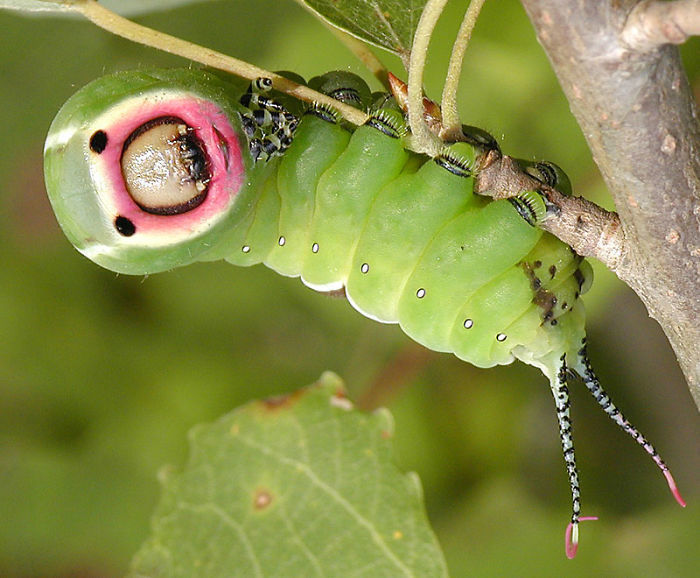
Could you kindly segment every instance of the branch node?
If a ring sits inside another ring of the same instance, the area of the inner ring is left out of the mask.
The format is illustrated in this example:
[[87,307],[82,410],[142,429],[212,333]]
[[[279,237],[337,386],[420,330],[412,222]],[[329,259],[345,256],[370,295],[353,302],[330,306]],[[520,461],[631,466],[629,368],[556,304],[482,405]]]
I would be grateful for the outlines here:
[[669,2],[656,0],[642,0],[632,10],[622,31],[621,38],[631,49],[640,52],[648,52],[666,44],[682,44],[691,36],[700,34],[700,0],[674,0]]

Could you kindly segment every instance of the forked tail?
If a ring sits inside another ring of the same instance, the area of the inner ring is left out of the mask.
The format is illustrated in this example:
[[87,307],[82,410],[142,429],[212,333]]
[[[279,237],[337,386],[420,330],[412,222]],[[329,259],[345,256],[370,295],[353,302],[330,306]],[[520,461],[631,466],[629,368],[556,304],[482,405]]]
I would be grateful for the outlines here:
[[685,507],[686,503],[680,494],[670,470],[652,444],[629,422],[615,405],[600,384],[591,366],[587,356],[585,338],[578,353],[577,363],[573,367],[595,399],[608,416],[640,445],[644,448],[661,470],[666,479],[671,492],[680,506]]
[[574,364],[568,368],[565,354],[560,358],[558,372],[550,380],[555,402],[563,453],[572,496],[572,517],[565,534],[565,545],[567,558],[575,557],[578,546],[579,534],[578,526],[580,522],[598,519],[594,517],[581,517],[580,488],[572,434],[569,394],[567,383],[568,369],[571,369],[579,375],[598,403],[609,417],[644,448],[661,470],[675,499],[682,507],[686,505],[667,466],[657,451],[635,427],[626,419],[601,386],[588,360],[584,338]]
[[556,377],[550,381],[555,402],[560,438],[572,496],[572,512],[571,521],[567,527],[565,535],[565,549],[567,557],[571,559],[575,556],[578,547],[579,535],[578,525],[580,521],[593,520],[597,517],[580,517],[580,486],[573,442],[569,394],[567,383],[567,372],[566,355],[562,355]]

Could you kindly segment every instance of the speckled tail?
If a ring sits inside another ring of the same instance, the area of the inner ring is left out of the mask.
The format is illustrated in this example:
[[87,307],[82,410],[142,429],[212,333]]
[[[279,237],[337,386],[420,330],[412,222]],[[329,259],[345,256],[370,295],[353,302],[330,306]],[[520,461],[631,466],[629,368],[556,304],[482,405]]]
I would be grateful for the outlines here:
[[581,377],[584,383],[595,399],[608,416],[624,431],[632,437],[651,457],[664,474],[670,489],[676,500],[681,506],[685,507],[685,502],[679,492],[668,467],[654,447],[623,415],[600,384],[592,368],[587,355],[585,339],[584,339],[576,361],[572,367]]

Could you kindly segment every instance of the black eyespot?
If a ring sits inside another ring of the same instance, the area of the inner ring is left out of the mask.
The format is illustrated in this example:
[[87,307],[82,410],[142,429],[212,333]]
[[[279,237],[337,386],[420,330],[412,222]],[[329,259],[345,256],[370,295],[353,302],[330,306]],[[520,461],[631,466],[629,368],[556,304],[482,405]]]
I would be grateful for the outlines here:
[[127,218],[122,216],[118,216],[114,221],[114,225],[117,231],[123,236],[128,237],[132,236],[136,231],[135,225],[131,220]]
[[105,149],[107,145],[108,140],[107,135],[104,131],[98,130],[91,136],[89,144],[90,149],[94,152],[98,154],[102,153]]

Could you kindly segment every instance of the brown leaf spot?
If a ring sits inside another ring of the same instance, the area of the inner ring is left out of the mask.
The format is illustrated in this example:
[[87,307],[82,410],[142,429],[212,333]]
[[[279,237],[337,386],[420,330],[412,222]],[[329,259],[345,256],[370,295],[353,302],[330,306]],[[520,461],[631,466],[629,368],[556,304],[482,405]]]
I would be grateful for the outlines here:
[[255,510],[263,510],[267,508],[271,503],[273,499],[271,493],[266,489],[258,489],[255,493],[253,499],[253,506]]
[[334,394],[329,400],[331,406],[348,411],[353,409],[354,406],[352,401],[348,399],[343,389],[338,389]]
[[288,394],[266,398],[260,402],[264,410],[271,412],[289,408],[296,404],[305,393],[307,391],[302,389]]

